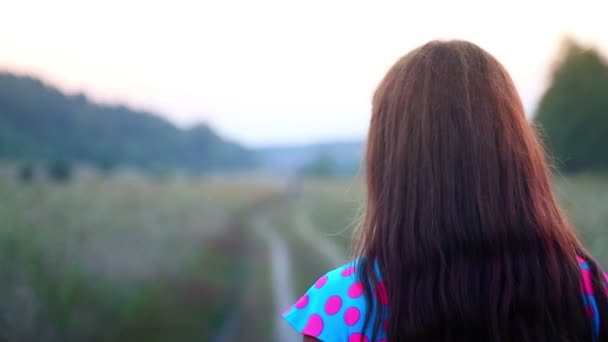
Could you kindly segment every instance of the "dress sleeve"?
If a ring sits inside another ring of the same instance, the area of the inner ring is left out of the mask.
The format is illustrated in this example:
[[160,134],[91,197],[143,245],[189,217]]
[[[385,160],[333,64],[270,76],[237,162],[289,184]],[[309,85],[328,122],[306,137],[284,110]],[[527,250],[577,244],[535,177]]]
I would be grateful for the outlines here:
[[592,274],[589,265],[586,260],[580,257],[576,257],[582,274],[582,289],[583,301],[588,314],[592,321],[592,328],[595,341],[599,335],[600,321],[599,312],[593,289],[592,282]]
[[325,342],[339,342],[348,341],[356,328],[362,324],[365,301],[361,284],[355,278],[353,266],[348,264],[327,273],[319,278],[315,283],[295,304],[283,313],[283,318],[300,334],[311,336]]

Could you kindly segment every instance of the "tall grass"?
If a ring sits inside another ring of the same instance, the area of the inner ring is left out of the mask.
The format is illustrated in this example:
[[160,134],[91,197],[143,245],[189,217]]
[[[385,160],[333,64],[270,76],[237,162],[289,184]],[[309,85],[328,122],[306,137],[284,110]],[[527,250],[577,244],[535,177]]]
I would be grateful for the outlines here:
[[0,177],[0,333],[0,339],[50,341],[205,340],[220,326],[225,315],[224,301],[238,290],[237,273],[232,271],[240,261],[241,245],[234,235],[237,216],[252,204],[274,193],[276,189],[263,184],[204,181],[187,179],[159,182],[152,181],[138,175],[127,175],[105,178],[84,175],[67,184],[55,184],[42,181],[24,185],[9,177]]
[[608,175],[596,175],[585,174],[581,175],[566,177],[558,177],[555,181],[555,191],[561,205],[577,232],[584,244],[590,249],[592,253],[604,267],[608,271]]

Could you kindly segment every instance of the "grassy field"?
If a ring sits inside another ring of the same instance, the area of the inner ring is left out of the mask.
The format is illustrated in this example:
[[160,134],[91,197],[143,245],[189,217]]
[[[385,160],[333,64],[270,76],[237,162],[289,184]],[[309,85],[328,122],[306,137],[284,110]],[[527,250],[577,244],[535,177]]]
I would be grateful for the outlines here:
[[0,180],[0,271],[0,337],[13,341],[126,341],[209,340],[225,320],[226,304],[240,291],[243,275],[241,269],[244,247],[248,242],[241,219],[253,204],[276,195],[277,188],[263,183],[187,180],[159,182],[146,179],[134,174],[106,178],[83,174],[67,184],[54,184],[42,181],[23,186],[7,176]]
[[[64,185],[43,181],[21,185],[11,173],[0,173],[0,330],[0,340],[22,341],[211,341],[272,340],[281,306],[288,306],[326,271],[348,260],[350,238],[361,211],[363,188],[357,180],[306,180],[297,196],[285,194],[281,183],[222,179],[173,178],[155,181],[130,172],[103,177],[85,171]],[[559,199],[582,239],[604,266],[608,264],[608,178],[582,175],[556,178],[555,187]],[[275,249],[255,228],[262,223],[286,248],[283,272],[277,273]],[[288,280],[290,288],[281,299],[276,280]]]
[[595,175],[580,175],[572,177],[557,177],[554,186],[556,194],[561,205],[577,232],[580,238],[587,247],[603,266],[605,270],[608,270],[608,177]]

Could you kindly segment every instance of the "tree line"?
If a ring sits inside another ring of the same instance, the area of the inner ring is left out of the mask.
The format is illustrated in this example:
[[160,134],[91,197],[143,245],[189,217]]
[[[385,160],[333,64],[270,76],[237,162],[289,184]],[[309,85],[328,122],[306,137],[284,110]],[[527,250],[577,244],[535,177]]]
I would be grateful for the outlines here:
[[[68,163],[87,163],[102,169],[110,169],[119,165],[128,165],[150,170],[181,168],[198,172],[251,168],[259,165],[259,159],[272,159],[271,168],[277,161],[264,155],[273,153],[257,152],[222,138],[206,125],[202,124],[183,130],[153,113],[131,109],[123,105],[112,105],[95,103],[82,94],[69,95],[35,78],[0,71],[0,159],[20,160],[30,162],[44,162],[55,166]],[[541,99],[532,120],[538,128],[554,165],[566,172],[597,171],[608,171],[608,63],[596,49],[586,47],[572,40],[565,40],[559,57],[554,65],[551,82]],[[323,174],[334,168],[332,161],[325,156],[321,156],[301,171],[302,173]]]
[[570,39],[563,41],[562,51],[554,66],[551,83],[542,98],[534,117],[554,165],[566,172],[598,171],[603,172],[608,171],[608,63],[596,49],[586,47]]
[[66,163],[87,163],[105,170],[120,165],[127,165],[147,169],[182,168],[199,172],[253,167],[257,160],[255,152],[220,137],[207,125],[202,124],[186,129],[181,129],[151,112],[134,110],[123,105],[111,105],[95,103],[82,94],[68,95],[36,78],[17,75],[7,72],[0,72],[0,158],[4,159],[51,163],[59,161]]

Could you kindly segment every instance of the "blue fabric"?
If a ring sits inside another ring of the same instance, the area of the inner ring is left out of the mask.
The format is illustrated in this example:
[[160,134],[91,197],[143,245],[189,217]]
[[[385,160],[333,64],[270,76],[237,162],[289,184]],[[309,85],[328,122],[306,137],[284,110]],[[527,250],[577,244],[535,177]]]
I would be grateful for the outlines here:
[[[297,331],[303,334],[312,336],[324,342],[366,341],[370,338],[374,316],[370,317],[365,337],[361,340],[365,315],[368,311],[362,285],[358,280],[354,271],[355,262],[351,262],[327,273],[318,280],[304,295],[296,304],[283,314],[284,319]],[[386,341],[386,334],[384,330],[380,329],[377,341]]]
[[[596,300],[594,294],[590,293],[587,293],[584,289],[587,284],[583,284],[583,289],[582,293],[584,305],[591,310],[592,316],[592,321],[593,339],[595,342],[599,338],[600,322],[600,318]],[[583,272],[590,272],[590,266],[585,260],[579,259],[579,266]],[[585,282],[585,277],[583,277],[583,282]]]

